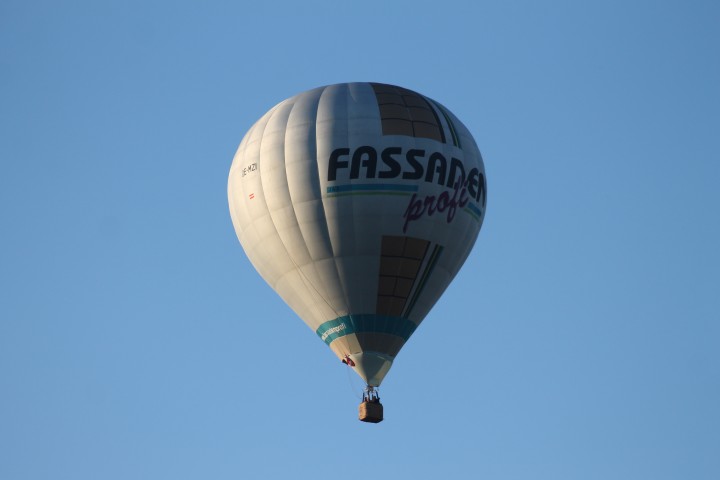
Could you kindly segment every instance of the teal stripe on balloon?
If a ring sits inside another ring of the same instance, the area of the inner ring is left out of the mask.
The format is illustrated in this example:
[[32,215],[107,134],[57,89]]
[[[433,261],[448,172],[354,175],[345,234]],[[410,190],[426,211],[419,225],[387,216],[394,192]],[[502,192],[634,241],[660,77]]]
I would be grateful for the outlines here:
[[475,219],[479,221],[482,216],[482,210],[474,204],[472,203],[468,203],[465,208],[464,210],[471,214]]
[[327,187],[327,196],[352,195],[383,194],[395,194],[408,195],[409,193],[418,191],[418,185],[396,184],[348,184],[344,185],[331,186]]
[[384,315],[370,314],[361,314],[357,315],[346,315],[323,323],[316,331],[317,335],[328,345],[336,339],[346,335],[357,333],[378,333],[394,335],[402,338],[407,341],[417,327],[415,323],[405,318]]

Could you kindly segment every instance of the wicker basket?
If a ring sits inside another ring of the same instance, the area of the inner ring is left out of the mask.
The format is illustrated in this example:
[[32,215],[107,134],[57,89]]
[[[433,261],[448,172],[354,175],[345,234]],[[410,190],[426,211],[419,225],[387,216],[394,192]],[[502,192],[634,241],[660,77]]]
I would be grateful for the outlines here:
[[377,423],[381,422],[383,419],[383,408],[382,404],[378,402],[374,402],[364,401],[359,406],[359,420],[364,422]]

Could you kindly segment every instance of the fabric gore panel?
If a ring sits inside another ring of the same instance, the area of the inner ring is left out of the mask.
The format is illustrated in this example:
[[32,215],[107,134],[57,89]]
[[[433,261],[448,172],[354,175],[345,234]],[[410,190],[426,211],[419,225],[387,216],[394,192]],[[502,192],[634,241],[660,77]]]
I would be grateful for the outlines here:
[[436,140],[445,144],[445,135],[439,119],[431,104],[419,94],[410,90],[395,86],[376,83],[370,83],[375,92],[380,113],[383,135],[403,135]]
[[382,242],[376,311],[377,315],[402,316],[413,286],[417,279],[424,258],[427,253],[430,242],[422,239],[400,236],[382,236]]

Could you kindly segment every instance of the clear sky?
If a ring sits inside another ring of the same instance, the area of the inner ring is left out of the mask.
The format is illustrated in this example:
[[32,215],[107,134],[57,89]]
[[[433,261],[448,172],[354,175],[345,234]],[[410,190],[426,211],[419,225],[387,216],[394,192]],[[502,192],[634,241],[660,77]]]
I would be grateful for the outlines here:
[[[378,478],[596,479],[720,479],[720,28],[720,3],[713,1],[416,1],[192,2],[156,0],[104,2],[3,0],[0,7],[0,477],[5,480]],[[449,107],[473,132],[484,157],[488,181],[488,208],[483,231],[463,270],[399,356],[381,389],[387,420],[375,426],[356,421],[360,382],[253,271],[236,238],[227,208],[226,181],[233,154],[246,130],[274,104],[306,89],[349,80],[394,83],[420,92]]]

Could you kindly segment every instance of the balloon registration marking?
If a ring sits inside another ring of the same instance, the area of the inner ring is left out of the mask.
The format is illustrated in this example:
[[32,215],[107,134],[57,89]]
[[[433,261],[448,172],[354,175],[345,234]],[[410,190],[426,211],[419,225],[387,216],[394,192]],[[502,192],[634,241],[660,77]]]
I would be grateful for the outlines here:
[[257,170],[257,163],[253,163],[242,169],[242,177],[246,176],[248,173],[253,172]]

